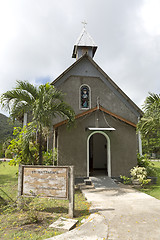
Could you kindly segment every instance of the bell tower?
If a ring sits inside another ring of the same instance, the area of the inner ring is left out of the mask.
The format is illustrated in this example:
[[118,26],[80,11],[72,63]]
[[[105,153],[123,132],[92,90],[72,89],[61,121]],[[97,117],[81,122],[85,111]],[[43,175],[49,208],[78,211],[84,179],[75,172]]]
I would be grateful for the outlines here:
[[93,58],[97,49],[97,46],[92,38],[89,34],[86,29],[86,26],[85,25],[88,24],[85,21],[81,23],[84,25],[81,33],[74,46],[73,52],[72,54],[72,58],[76,58],[76,60],[83,56],[84,54],[88,54],[91,58]]

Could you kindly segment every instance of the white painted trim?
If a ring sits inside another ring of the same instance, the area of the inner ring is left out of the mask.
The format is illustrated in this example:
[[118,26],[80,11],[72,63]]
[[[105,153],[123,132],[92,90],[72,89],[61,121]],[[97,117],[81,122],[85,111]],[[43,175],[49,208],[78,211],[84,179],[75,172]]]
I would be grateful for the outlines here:
[[117,129],[113,128],[98,128],[92,127],[88,127],[89,130],[93,130],[98,131],[96,130],[102,131],[104,130],[109,131],[113,131]]
[[92,135],[97,134],[95,133],[99,133],[103,135],[104,135],[107,141],[107,163],[108,173],[108,177],[111,177],[111,152],[110,139],[109,137],[105,132],[101,131],[95,131],[93,132],[88,136],[87,141],[87,177],[89,177],[89,141]]
[[[91,109],[91,89],[89,85],[87,84],[82,84],[79,88],[79,109],[82,110],[87,110]],[[87,86],[89,89],[89,108],[81,108],[81,89],[83,86]]]

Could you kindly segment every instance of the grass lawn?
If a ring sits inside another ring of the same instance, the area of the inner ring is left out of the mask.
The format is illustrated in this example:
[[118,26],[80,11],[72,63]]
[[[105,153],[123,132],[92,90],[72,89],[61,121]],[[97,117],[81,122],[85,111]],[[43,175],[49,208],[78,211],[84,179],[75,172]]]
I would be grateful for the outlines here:
[[[49,225],[55,221],[61,216],[68,217],[68,200],[59,200],[43,198],[24,198],[25,206],[22,210],[18,209],[16,204],[17,192],[17,186],[18,188],[17,179],[18,179],[17,175],[18,167],[9,166],[7,162],[0,163],[0,239],[8,240],[21,239],[31,239],[35,240],[48,238],[62,233],[53,228],[49,228]],[[90,205],[86,201],[84,197],[80,191],[76,190],[75,195],[75,218],[79,220],[79,224],[82,219],[87,217],[89,214],[89,209]]]
[[154,166],[157,172],[157,184],[151,185],[146,186],[145,188],[140,190],[141,191],[154,197],[160,200],[160,162],[153,162],[154,164]]

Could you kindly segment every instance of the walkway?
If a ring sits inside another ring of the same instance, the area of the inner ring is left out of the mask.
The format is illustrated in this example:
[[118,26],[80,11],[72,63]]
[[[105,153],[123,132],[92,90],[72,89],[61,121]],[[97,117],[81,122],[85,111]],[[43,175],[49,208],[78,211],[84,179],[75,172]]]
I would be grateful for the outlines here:
[[61,240],[70,239],[98,240],[102,239],[115,240],[119,239],[122,240],[160,240],[160,201],[150,196],[135,190],[129,187],[128,188],[120,184],[120,185],[115,184],[111,178],[100,176],[98,177],[92,177],[92,181],[93,181],[95,185],[95,189],[84,189],[82,190],[84,194],[88,201],[92,203],[91,209],[90,210],[92,214],[88,220],[80,227],[67,233],[49,239],[57,239]]

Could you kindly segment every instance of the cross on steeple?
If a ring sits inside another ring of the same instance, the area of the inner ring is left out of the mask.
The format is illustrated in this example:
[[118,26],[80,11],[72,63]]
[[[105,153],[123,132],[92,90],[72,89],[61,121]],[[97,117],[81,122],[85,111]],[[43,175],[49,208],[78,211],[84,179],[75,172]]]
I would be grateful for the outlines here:
[[87,23],[85,20],[80,23],[82,23],[84,28],[86,27]]
[[93,58],[97,48],[97,46],[90,35],[89,34],[86,29],[86,25],[87,23],[85,20],[81,22],[83,24],[83,28],[81,33],[74,46],[72,57],[78,59],[84,55],[86,54],[92,58]]

